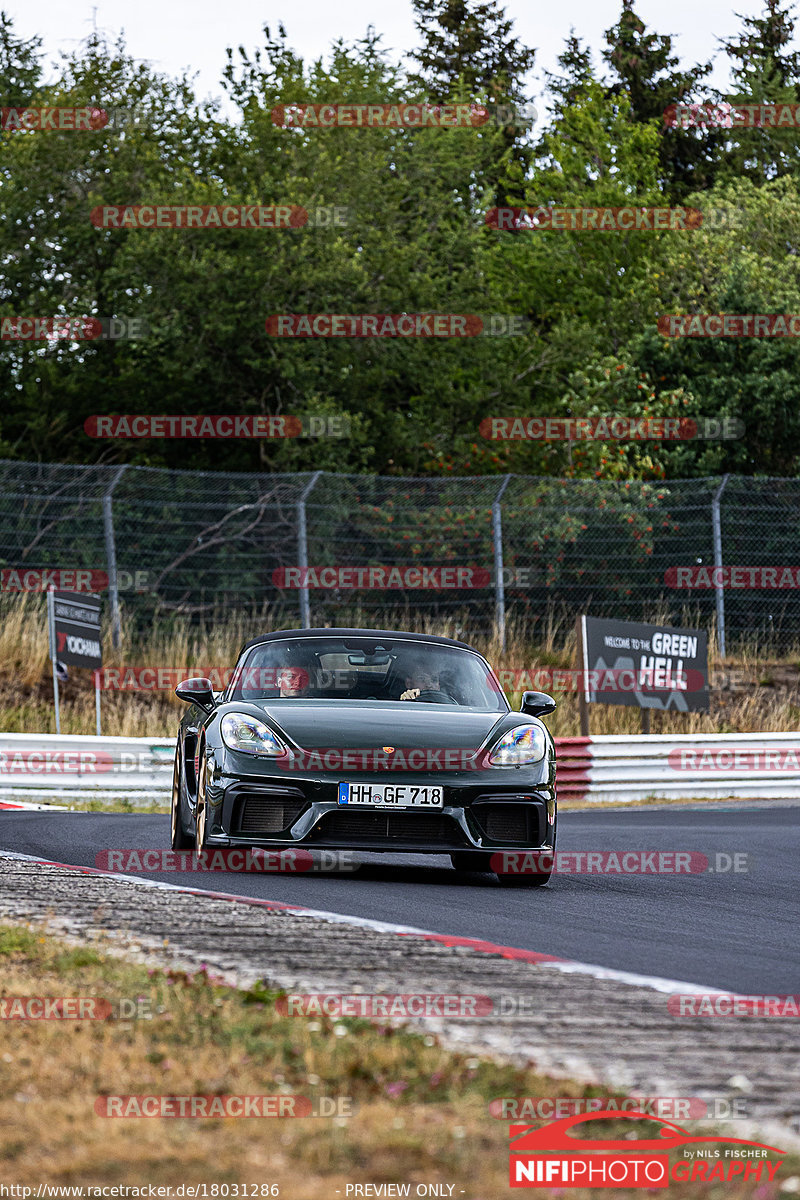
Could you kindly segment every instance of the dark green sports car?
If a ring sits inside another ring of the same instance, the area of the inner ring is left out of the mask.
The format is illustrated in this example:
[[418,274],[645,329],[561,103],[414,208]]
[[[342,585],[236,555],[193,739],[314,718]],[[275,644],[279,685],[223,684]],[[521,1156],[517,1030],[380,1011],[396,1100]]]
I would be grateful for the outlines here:
[[551,736],[539,717],[556,708],[551,696],[526,691],[519,713],[511,710],[498,681],[485,659],[467,644],[442,637],[368,629],[307,629],[273,632],[245,644],[226,690],[215,694],[209,679],[186,680],[175,692],[191,704],[179,727],[172,797],[172,849],[225,847],[306,848],[449,854],[456,869],[494,871],[504,882],[540,886],[550,878],[556,839],[555,753]]

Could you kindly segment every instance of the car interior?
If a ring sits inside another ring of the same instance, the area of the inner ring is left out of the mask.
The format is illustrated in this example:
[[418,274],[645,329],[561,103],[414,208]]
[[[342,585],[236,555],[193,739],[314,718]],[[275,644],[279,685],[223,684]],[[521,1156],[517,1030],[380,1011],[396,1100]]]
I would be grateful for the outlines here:
[[[473,670],[458,669],[452,652],[442,653],[418,643],[383,644],[379,646],[345,643],[313,649],[307,646],[293,646],[277,643],[268,643],[254,649],[245,664],[245,685],[237,693],[243,700],[284,698],[278,685],[268,687],[258,686],[258,671],[277,672],[291,667],[300,673],[305,685],[297,698],[316,699],[399,701],[411,686],[439,683],[437,687],[419,687],[418,699],[428,702],[452,705],[486,707],[491,690],[481,677],[486,672],[476,660]],[[254,686],[246,686],[255,677]]]

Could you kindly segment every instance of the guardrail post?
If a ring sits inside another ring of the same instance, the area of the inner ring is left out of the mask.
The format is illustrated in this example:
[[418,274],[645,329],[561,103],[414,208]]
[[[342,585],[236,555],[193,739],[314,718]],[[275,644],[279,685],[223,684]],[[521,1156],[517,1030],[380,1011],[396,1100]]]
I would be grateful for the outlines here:
[[505,604],[503,572],[502,521],[501,499],[509,483],[513,476],[509,474],[505,477],[492,505],[492,517],[495,587],[496,591],[495,612],[496,638],[499,642],[501,651],[505,651],[506,643]]
[[720,657],[724,659],[726,655],[724,593],[724,588],[720,582],[722,561],[720,505],[720,498],[730,476],[726,473],[712,500],[712,521],[715,576],[716,609],[717,623],[717,638]]
[[306,629],[311,627],[310,622],[310,608],[309,591],[305,581],[305,572],[308,566],[306,505],[306,501],[322,473],[321,469],[315,473],[303,491],[297,506],[298,514],[298,565],[301,569],[300,608],[301,627]]

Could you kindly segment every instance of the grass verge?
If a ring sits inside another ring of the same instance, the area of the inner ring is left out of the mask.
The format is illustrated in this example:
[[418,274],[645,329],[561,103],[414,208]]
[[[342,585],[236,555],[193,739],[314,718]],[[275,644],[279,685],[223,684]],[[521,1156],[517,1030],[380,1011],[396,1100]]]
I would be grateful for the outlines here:
[[[453,1183],[452,1196],[478,1200],[509,1195],[507,1123],[489,1115],[488,1102],[501,1096],[586,1097],[607,1094],[597,1088],[545,1078],[530,1064],[508,1065],[446,1049],[432,1036],[355,1019],[303,1018],[280,1015],[268,985],[238,991],[199,971],[193,975],[149,969],[84,947],[75,948],[26,926],[0,924],[0,997],[96,997],[110,999],[116,1013],[105,1020],[35,1021],[4,1020],[0,1066],[0,1159],[3,1177],[19,1184],[169,1185],[214,1184],[276,1185],[283,1200],[329,1200],[350,1183],[411,1183]],[[176,1118],[110,1119],[95,1114],[96,1099],[108,1095],[276,1095],[341,1098],[337,1117],[184,1119]],[[672,1200],[721,1195],[736,1200],[751,1196],[752,1184],[727,1184],[719,1190],[673,1182]],[[786,1159],[779,1178],[798,1175],[798,1159]],[[574,1200],[588,1200],[589,1190],[575,1189]],[[626,1128],[603,1131],[608,1136],[624,1136]],[[345,1097],[354,1115],[341,1115]],[[141,1016],[125,1019],[132,1005]]]

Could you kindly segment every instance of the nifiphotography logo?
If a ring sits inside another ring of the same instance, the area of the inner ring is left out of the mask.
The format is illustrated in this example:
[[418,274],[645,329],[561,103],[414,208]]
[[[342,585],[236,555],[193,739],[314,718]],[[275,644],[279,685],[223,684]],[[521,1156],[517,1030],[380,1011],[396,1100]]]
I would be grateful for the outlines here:
[[[580,1113],[540,1127],[517,1124],[510,1125],[510,1148],[509,1181],[511,1187],[555,1188],[576,1187],[611,1188],[668,1188],[670,1182],[698,1181],[703,1183],[740,1181],[753,1183],[773,1181],[786,1153],[772,1146],[722,1135],[695,1136],[676,1124],[655,1120],[646,1113],[599,1112],[592,1114]],[[646,1121],[650,1129],[643,1129],[643,1135],[612,1139],[585,1135],[602,1131],[602,1125],[589,1126],[591,1122],[623,1120]],[[682,1155],[670,1166],[669,1151],[680,1150]],[[584,1125],[583,1136],[571,1134],[572,1126]],[[769,1153],[780,1157],[777,1162],[768,1160]]]

